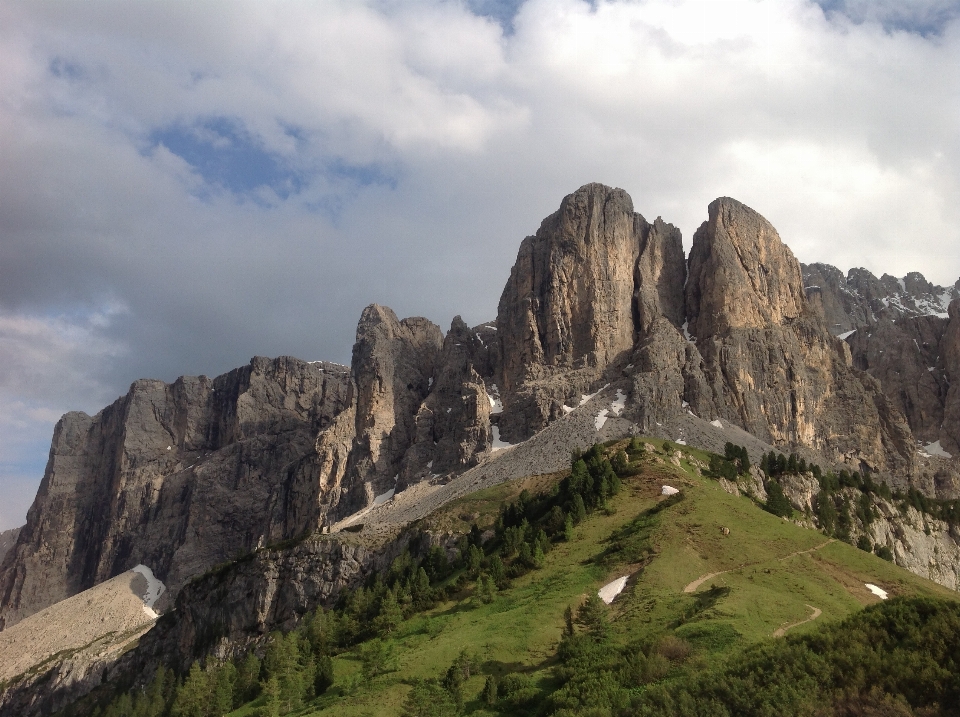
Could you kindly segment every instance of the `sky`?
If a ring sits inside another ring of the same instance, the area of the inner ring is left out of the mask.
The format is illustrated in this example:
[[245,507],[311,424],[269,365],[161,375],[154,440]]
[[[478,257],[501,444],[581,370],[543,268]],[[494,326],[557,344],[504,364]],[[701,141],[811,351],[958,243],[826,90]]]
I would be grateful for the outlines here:
[[349,363],[357,319],[367,303],[386,304],[402,316],[424,315],[446,329],[457,313],[472,325],[491,319],[520,242],[571,192],[590,181],[623,187],[648,221],[661,216],[681,228],[687,248],[714,197],[733,196],[768,217],[800,260],[895,274],[920,271],[936,284],[954,284],[960,270],[960,0],[459,0],[268,2],[54,2],[5,0],[0,6],[0,499],[0,530],[22,524],[42,475],[55,422],[67,410],[96,413],[142,376],[172,381],[180,375],[218,375],[260,354]]

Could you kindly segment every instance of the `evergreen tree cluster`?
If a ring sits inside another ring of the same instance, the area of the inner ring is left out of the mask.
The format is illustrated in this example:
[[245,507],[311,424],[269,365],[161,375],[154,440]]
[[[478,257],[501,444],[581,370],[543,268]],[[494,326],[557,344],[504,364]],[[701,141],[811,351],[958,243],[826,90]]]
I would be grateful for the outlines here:
[[334,681],[329,639],[323,610],[319,609],[304,618],[297,630],[284,634],[276,631],[270,637],[262,660],[252,650],[241,658],[219,662],[209,658],[204,668],[198,660],[192,664],[188,673],[181,678],[161,665],[146,687],[119,695],[104,708],[97,707],[92,713],[93,717],[220,717],[264,694],[263,717],[276,717],[300,709],[303,705],[326,691]]
[[839,623],[811,634],[764,643],[747,650],[713,670],[701,672],[687,671],[676,679],[650,687],[631,705],[631,714],[670,717],[760,717],[775,714],[790,717],[804,715],[870,715],[893,717],[919,717],[923,715],[960,716],[960,603],[930,598],[896,598],[871,606]]
[[806,460],[793,452],[788,456],[773,451],[762,456],[759,468],[769,477],[774,478],[784,474],[800,474],[811,472],[817,480],[822,482],[822,471],[819,465],[812,463],[808,464]]

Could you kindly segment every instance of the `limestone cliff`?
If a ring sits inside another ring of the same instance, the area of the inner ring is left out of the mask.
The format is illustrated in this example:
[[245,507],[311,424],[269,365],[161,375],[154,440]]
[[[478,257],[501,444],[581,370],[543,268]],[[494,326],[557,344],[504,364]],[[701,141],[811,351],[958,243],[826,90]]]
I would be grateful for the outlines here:
[[509,441],[522,440],[563,414],[564,401],[590,388],[610,365],[630,354],[640,332],[645,332],[662,315],[679,327],[683,320],[682,291],[685,274],[680,232],[659,219],[652,225],[633,211],[632,199],[623,190],[590,183],[564,198],[558,211],[543,221],[537,233],[524,239],[499,303],[497,322],[504,412],[499,424],[501,434]]
[[348,378],[343,367],[332,364],[310,364],[293,358],[254,358],[249,365],[214,379],[184,377],[171,384],[148,380],[137,381],[123,397],[93,417],[80,413],[68,413],[57,424],[43,481],[14,548],[9,551],[0,568],[0,626],[14,624],[25,616],[142,563],[150,566],[167,585],[171,598],[190,577],[258,545],[298,535],[315,527],[318,513],[313,482],[316,471],[315,437],[343,409],[348,397]]
[[912,438],[904,419],[887,400],[877,381],[851,367],[848,349],[828,332],[824,322],[806,301],[800,265],[770,223],[753,210],[731,199],[721,198],[709,205],[709,218],[695,234],[689,262],[689,278],[685,289],[688,327],[703,362],[697,366],[711,391],[690,390],[685,398],[699,415],[714,412],[762,439],[777,445],[798,445],[816,449],[833,461],[865,464],[874,470],[909,473],[913,453]]

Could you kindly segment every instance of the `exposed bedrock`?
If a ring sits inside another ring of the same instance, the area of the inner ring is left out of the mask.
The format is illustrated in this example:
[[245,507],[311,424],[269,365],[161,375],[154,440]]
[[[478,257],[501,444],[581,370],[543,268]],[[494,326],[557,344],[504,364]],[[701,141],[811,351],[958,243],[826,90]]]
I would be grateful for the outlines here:
[[344,368],[333,364],[312,364],[286,357],[273,360],[255,357],[250,364],[214,379],[182,377],[172,384],[149,380],[136,381],[127,394],[95,416],[69,412],[57,424],[43,481],[15,546],[5,556],[0,572],[0,625],[9,625],[38,610],[142,563],[151,567],[166,584],[171,598],[189,577],[262,543],[280,540],[312,529],[318,519],[315,489],[315,437],[344,407],[348,399],[348,377]]
[[504,412],[499,424],[501,434],[509,441],[522,440],[563,414],[562,403],[594,385],[607,367],[630,354],[640,333],[645,332],[662,315],[679,327],[683,320],[682,292],[685,273],[680,231],[659,219],[652,225],[634,211],[632,201],[625,191],[591,183],[564,198],[558,211],[544,220],[536,234],[524,239],[500,300],[497,319]]

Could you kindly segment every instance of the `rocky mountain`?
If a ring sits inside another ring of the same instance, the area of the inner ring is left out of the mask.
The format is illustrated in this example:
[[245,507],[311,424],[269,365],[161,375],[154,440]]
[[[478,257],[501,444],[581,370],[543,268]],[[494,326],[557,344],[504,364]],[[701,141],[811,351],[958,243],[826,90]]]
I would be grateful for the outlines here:
[[69,412],[57,423],[45,474],[26,523],[0,567],[0,625],[10,626],[27,616],[142,563],[151,567],[166,582],[170,599],[189,578],[266,543],[279,541],[314,529],[318,513],[315,484],[317,468],[316,436],[342,412],[351,397],[347,369],[334,364],[310,363],[286,357],[277,359],[254,358],[249,365],[216,378],[182,378],[171,384],[149,380],[135,381],[127,394],[95,416]]
[[[412,488],[441,486],[462,474],[489,481],[485,466],[496,450],[534,437],[544,471],[565,463],[570,450],[554,430],[601,390],[612,396],[600,413],[576,424],[594,435],[657,434],[685,415],[745,431],[762,444],[804,452],[824,465],[869,471],[896,488],[913,487],[941,499],[960,496],[956,462],[917,452],[918,439],[949,453],[960,440],[960,403],[951,381],[960,369],[960,302],[950,307],[951,318],[917,316],[949,293],[912,274],[900,282],[853,272],[846,278],[825,264],[802,267],[771,225],[755,211],[728,197],[713,202],[686,258],[679,230],[659,218],[651,222],[633,211],[632,199],[621,190],[591,183],[564,198],[558,211],[522,242],[493,322],[470,328],[457,316],[446,333],[423,317],[400,319],[388,308],[371,304],[361,316],[350,366],[264,358],[215,379],[183,377],[173,384],[138,380],[127,394],[95,417],[69,413],[57,424],[46,474],[25,526],[0,567],[0,625],[7,625],[143,562],[170,588],[160,609],[169,608],[188,579],[257,548],[329,530],[346,516],[395,500]],[[858,330],[838,339],[848,325]]]
[[960,371],[956,362],[960,325],[954,318],[957,312],[954,302],[960,299],[960,280],[952,287],[935,286],[915,271],[899,279],[885,273],[879,279],[865,269],[851,269],[846,277],[836,268],[824,263],[802,267],[806,291],[811,303],[824,318],[831,330],[850,344],[855,366],[879,380],[887,396],[905,418],[919,444],[934,455],[960,454],[960,427],[956,410],[956,396],[950,395],[950,386]]
[[809,299],[822,313],[832,334],[842,335],[878,322],[884,318],[893,321],[903,318],[932,316],[946,319],[949,303],[960,296],[960,279],[951,287],[934,286],[920,273],[913,271],[900,279],[884,273],[879,279],[865,268],[850,269],[846,276],[837,268],[827,264],[816,263],[802,266],[804,285]]

